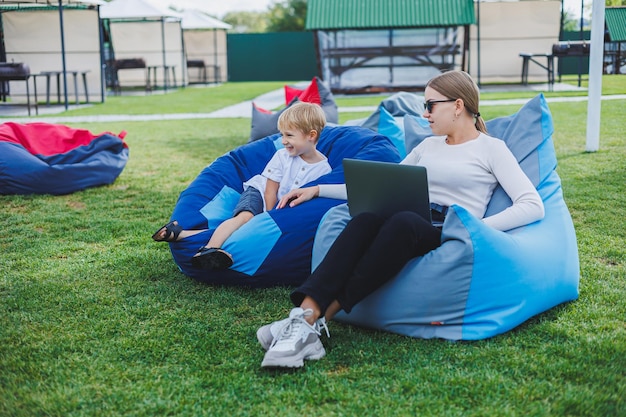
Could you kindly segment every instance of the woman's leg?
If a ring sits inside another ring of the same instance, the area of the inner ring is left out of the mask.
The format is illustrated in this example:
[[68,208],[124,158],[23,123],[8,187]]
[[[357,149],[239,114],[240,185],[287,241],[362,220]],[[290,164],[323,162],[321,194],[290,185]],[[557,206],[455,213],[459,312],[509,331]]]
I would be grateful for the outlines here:
[[346,281],[352,274],[356,266],[378,234],[380,228],[384,223],[384,218],[372,213],[363,213],[350,220],[344,229],[339,235],[320,264],[304,283],[291,294],[291,298],[295,306],[300,306],[304,300],[305,296],[309,296],[317,302],[320,310],[324,313],[332,301],[336,300],[337,296],[341,293]]
[[398,274],[409,260],[423,255],[440,246],[441,242],[441,230],[435,227],[431,223],[415,213],[406,211],[398,213],[388,219],[380,230],[379,234],[355,267],[353,272],[346,282],[337,300],[344,311],[350,312],[353,306]]
[[318,305],[322,312],[336,313],[340,308],[349,312],[353,306],[397,274],[409,260],[426,253],[440,245],[441,231],[415,213],[409,212],[401,212],[385,220],[371,213],[366,213],[353,218],[331,247],[323,261],[308,279],[290,295],[295,306],[302,304],[306,296],[311,297]]
[[[322,326],[316,320],[325,312],[330,320],[341,308],[349,312],[353,306],[385,282],[392,278],[411,258],[421,255],[439,246],[441,232],[415,213],[407,212],[395,215],[386,221],[375,215],[368,213],[358,216],[351,220],[332,246],[322,262],[309,278],[291,294],[292,301],[297,307],[292,310],[288,319],[264,326],[256,333],[261,344],[269,346],[262,363],[262,367],[301,367],[305,360],[319,359],[326,354],[319,338]],[[271,339],[271,344],[265,341]]]
[[341,306],[337,300],[334,300],[328,307],[325,312],[324,316],[327,322],[328,321],[332,320],[337,313],[342,309]]

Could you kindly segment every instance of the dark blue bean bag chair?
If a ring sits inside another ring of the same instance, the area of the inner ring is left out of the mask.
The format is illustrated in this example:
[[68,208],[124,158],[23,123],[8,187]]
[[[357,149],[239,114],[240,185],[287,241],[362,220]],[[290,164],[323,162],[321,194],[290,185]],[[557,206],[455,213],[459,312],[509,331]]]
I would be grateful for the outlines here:
[[[194,268],[191,264],[191,258],[209,239],[216,227],[223,221],[232,216],[232,211],[239,198],[244,181],[261,172],[276,150],[282,147],[280,134],[276,134],[244,145],[220,157],[204,169],[179,197],[171,217],[185,229],[208,229],[208,231],[169,244],[174,260],[184,274],[197,280],[213,284],[240,285],[255,287],[266,287],[278,285],[295,285],[300,283],[310,274],[311,254],[314,236],[321,218],[332,207],[345,201],[340,200],[319,198],[296,207],[269,211],[256,216],[230,237],[222,247],[234,256],[234,265],[226,271],[207,271]],[[369,129],[343,126],[327,126],[322,132],[317,148],[328,157],[332,171],[307,185],[344,182],[342,163],[343,158],[351,158],[398,162],[400,158],[398,151],[389,139]]]
[[[514,115],[487,121],[488,133],[504,140],[539,192],[545,207],[545,217],[540,221],[505,232],[493,230],[460,206],[452,206],[446,218],[442,232],[442,245],[424,256],[412,259],[396,277],[358,304],[349,314],[341,312],[336,316],[337,321],[422,338],[440,338],[454,340],[472,340],[488,338],[510,330],[532,317],[557,305],[578,298],[579,260],[574,226],[563,197],[552,138],[553,130],[552,118],[545,100],[541,94],[526,104]],[[331,209],[322,221],[315,239],[313,255],[313,269],[317,266],[350,218],[347,207],[343,204]],[[432,133],[426,120],[410,116],[404,118],[406,141],[414,146]],[[501,188],[496,188],[487,210],[487,215],[499,212],[510,205],[511,201]]]
[[37,123],[21,124],[8,122],[0,125],[0,194],[44,194],[63,195],[88,188],[112,183],[120,175],[126,164],[129,156],[128,146],[123,140],[124,134],[116,135],[105,133],[95,135],[88,131],[55,124]]

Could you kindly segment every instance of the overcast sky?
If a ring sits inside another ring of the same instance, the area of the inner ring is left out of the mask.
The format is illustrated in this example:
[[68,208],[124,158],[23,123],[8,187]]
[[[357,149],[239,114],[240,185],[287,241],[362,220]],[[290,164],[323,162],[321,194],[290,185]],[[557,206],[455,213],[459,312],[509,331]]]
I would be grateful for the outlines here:
[[231,11],[265,11],[272,0],[152,0],[154,3],[166,6],[173,4],[178,9],[196,9],[207,13],[216,17],[221,18],[227,13]]
[[[581,0],[564,0],[564,7],[566,11],[570,11],[573,16],[580,17],[581,7]],[[586,8],[584,12],[586,17],[589,17],[590,9],[591,3],[592,5],[592,0],[584,0],[584,4]]]
[[[227,13],[231,11],[265,11],[273,0],[152,0],[157,3],[167,6],[170,4],[175,4],[177,8],[198,9],[216,17],[221,18]],[[581,4],[581,0],[564,0],[565,9],[570,11],[573,16],[580,16]],[[583,0],[585,5],[591,5],[592,0]]]

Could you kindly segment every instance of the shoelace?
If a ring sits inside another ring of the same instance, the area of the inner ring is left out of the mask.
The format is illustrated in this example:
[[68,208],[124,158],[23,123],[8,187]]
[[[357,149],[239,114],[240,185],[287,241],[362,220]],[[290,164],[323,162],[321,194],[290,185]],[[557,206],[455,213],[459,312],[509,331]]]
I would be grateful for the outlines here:
[[316,323],[319,327],[319,331],[318,335],[319,335],[321,334],[321,330],[324,329],[326,334],[329,339],[330,337],[330,335],[328,327],[326,321],[324,317],[322,317],[318,319]]
[[[277,335],[272,342],[270,348],[274,346],[278,343],[282,341],[287,341],[298,336],[301,326],[304,325],[310,329],[319,336],[321,335],[320,331],[306,321],[305,316],[312,314],[312,309],[308,309],[304,310],[302,314],[295,315],[286,323],[280,328]],[[324,320],[323,326],[326,330],[327,334],[330,338],[328,330]]]

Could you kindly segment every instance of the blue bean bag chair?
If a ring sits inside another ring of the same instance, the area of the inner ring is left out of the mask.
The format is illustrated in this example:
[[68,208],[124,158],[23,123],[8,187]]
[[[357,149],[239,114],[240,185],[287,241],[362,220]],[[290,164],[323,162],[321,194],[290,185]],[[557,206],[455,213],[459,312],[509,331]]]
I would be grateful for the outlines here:
[[[489,134],[504,140],[538,190],[545,205],[545,219],[504,233],[486,226],[461,206],[452,206],[443,225],[442,246],[422,257],[412,259],[396,277],[358,304],[349,315],[343,311],[335,317],[338,321],[419,338],[440,338],[452,340],[474,340],[488,338],[512,329],[533,316],[578,297],[579,262],[576,238],[572,220],[563,198],[560,179],[555,170],[557,164],[552,139],[553,127],[552,118],[544,98],[541,94],[523,106],[516,114],[487,122]],[[315,239],[313,254],[313,269],[320,263],[330,246],[349,220],[348,207],[344,204],[331,209],[322,221]],[[428,123],[418,117],[404,117],[406,140],[414,145],[431,134]],[[496,189],[487,210],[487,215],[499,212],[512,203],[502,189]]]
[[[174,260],[184,274],[197,280],[213,284],[240,285],[255,287],[266,287],[278,285],[298,285],[310,274],[311,256],[314,236],[322,216],[332,207],[343,202],[342,200],[319,198],[296,207],[278,210],[274,209],[256,216],[231,236],[222,247],[233,255],[235,262],[230,269],[223,271],[208,271],[194,268],[191,264],[191,258],[209,239],[216,227],[224,220],[230,218],[241,193],[244,181],[261,172],[276,150],[282,147],[280,134],[275,134],[242,146],[220,157],[204,169],[192,183],[181,193],[171,216],[171,220],[177,220],[184,229],[209,229],[204,232],[169,244]],[[396,148],[388,138],[368,129],[359,127],[327,126],[322,132],[317,148],[327,156],[332,169],[329,173],[308,184],[333,183],[343,183],[342,158],[354,158],[398,162],[400,157]]]
[[37,123],[21,124],[9,122],[0,125],[0,194],[45,194],[62,195],[92,187],[113,183],[123,170],[128,160],[129,150],[123,139],[125,134],[115,135],[108,133],[95,135],[88,131],[55,124]]

